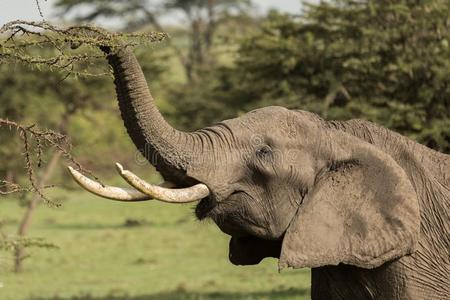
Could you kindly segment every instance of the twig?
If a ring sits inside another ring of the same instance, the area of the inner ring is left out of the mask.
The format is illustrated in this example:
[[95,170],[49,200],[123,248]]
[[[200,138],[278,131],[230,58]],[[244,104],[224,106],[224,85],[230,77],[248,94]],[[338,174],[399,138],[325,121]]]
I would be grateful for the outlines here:
[[[0,180],[0,188],[7,188],[2,191],[0,189],[0,195],[5,195],[17,192],[24,192],[28,191],[37,193],[40,197],[48,203],[52,202],[42,193],[42,190],[53,186],[39,186],[35,178],[34,163],[32,154],[33,150],[37,155],[37,165],[40,166],[43,151],[43,147],[52,147],[61,152],[66,159],[72,163],[81,171],[89,174],[94,177],[90,171],[83,168],[81,164],[74,159],[71,153],[72,146],[66,135],[50,130],[45,130],[45,131],[37,129],[35,125],[25,126],[10,120],[0,118],[0,127],[4,126],[10,129],[14,128],[18,131],[22,141],[24,151],[23,153],[25,164],[25,169],[28,175],[28,179],[30,183],[30,187],[22,187],[17,184],[5,181],[6,180]],[[31,148],[31,143],[32,139],[36,144],[36,150]]]
[[[109,74],[108,72],[96,73],[91,73],[85,66],[83,71],[77,71],[76,67],[84,63],[92,63],[94,59],[104,58],[104,53],[98,54],[100,46],[112,48],[135,47],[139,45],[146,45],[164,40],[167,36],[165,33],[112,33],[100,28],[88,25],[74,26],[64,28],[60,28],[45,21],[37,22],[17,20],[7,23],[0,28],[0,36],[6,36],[2,41],[0,38],[0,62],[15,62],[17,61],[38,67],[45,67],[59,71],[64,70],[69,72],[69,74],[85,76],[103,76]],[[77,54],[74,50],[83,45],[88,45],[95,49],[96,52]],[[38,54],[33,50],[47,48],[46,55]]]
[[[36,3],[38,11],[40,16],[44,19],[44,15],[43,15],[39,0],[36,0]],[[46,1],[48,0],[44,0]]]

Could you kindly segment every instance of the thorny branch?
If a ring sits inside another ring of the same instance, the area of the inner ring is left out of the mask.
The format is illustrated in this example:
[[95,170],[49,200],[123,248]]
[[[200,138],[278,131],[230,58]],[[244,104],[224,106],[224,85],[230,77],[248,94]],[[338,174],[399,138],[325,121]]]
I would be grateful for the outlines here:
[[[44,19],[44,17],[40,4],[39,0],[36,0],[36,5],[40,16]],[[48,0],[44,0],[46,1]]]
[[[65,71],[72,75],[93,76],[100,76],[110,74],[106,72],[100,73],[94,73],[89,70],[89,66],[93,64],[94,60],[103,58],[105,56],[97,49],[101,46],[113,48],[124,47],[135,47],[139,45],[149,45],[150,43],[162,41],[168,36],[164,33],[112,33],[100,28],[88,25],[71,26],[66,28],[60,28],[45,21],[37,22],[17,20],[5,24],[0,29],[0,62],[21,62],[38,68],[42,67],[46,67],[56,71]],[[83,45],[88,45],[97,52],[77,51]],[[45,49],[49,51],[41,51]]]
[[4,180],[0,180],[0,195],[6,195],[15,193],[19,192],[23,192],[30,191],[30,189],[28,188],[24,188],[19,185],[15,183]]
[[[6,191],[0,190],[0,195],[4,195],[19,192],[23,192],[28,191],[37,193],[40,197],[49,203],[51,203],[42,192],[42,190],[53,186],[39,186],[35,177],[35,164],[39,167],[42,161],[43,147],[54,148],[62,153],[64,157],[82,171],[92,175],[91,172],[85,169],[75,160],[71,154],[71,150],[72,146],[66,135],[50,130],[38,130],[35,125],[27,126],[22,125],[10,120],[0,118],[0,127],[6,127],[12,130],[14,129],[19,132],[21,138],[24,151],[23,154],[25,164],[25,168],[28,175],[28,179],[30,183],[30,187],[23,187],[15,183],[0,180],[0,187],[7,187]],[[37,146],[33,148],[31,145],[33,141]]]

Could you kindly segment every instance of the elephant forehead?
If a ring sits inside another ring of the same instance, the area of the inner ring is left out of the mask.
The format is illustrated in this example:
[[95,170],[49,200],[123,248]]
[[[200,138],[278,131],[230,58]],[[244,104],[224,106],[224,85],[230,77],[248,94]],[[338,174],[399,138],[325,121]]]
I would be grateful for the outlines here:
[[287,127],[292,127],[293,122],[289,122],[292,112],[284,107],[271,106],[253,110],[237,118],[226,120],[222,122],[232,129],[233,131],[237,131],[242,134],[248,133],[249,134],[263,134],[281,130],[286,131]]
[[295,111],[289,110],[283,107],[272,106],[254,110],[237,118],[221,122],[226,125],[240,141],[246,143],[250,140],[254,144],[276,142],[288,142],[293,140],[298,141],[306,139],[315,140],[320,132],[321,119],[313,114],[300,111]]

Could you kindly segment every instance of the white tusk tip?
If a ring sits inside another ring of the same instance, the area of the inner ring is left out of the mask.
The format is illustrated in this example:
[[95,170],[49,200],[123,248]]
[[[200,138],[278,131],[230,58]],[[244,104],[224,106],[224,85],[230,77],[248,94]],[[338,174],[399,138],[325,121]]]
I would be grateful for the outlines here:
[[72,167],[71,166],[67,166],[67,168],[71,174],[71,175],[75,175],[77,171]]
[[119,173],[123,174],[124,170],[123,166],[119,163],[117,161],[115,164],[116,168]]

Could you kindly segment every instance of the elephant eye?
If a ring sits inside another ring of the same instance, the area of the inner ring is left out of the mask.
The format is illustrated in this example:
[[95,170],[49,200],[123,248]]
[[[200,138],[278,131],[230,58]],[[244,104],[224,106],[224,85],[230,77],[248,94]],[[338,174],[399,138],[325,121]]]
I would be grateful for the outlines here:
[[259,158],[266,158],[270,157],[272,153],[272,149],[268,146],[266,145],[261,147],[256,150],[256,156]]

